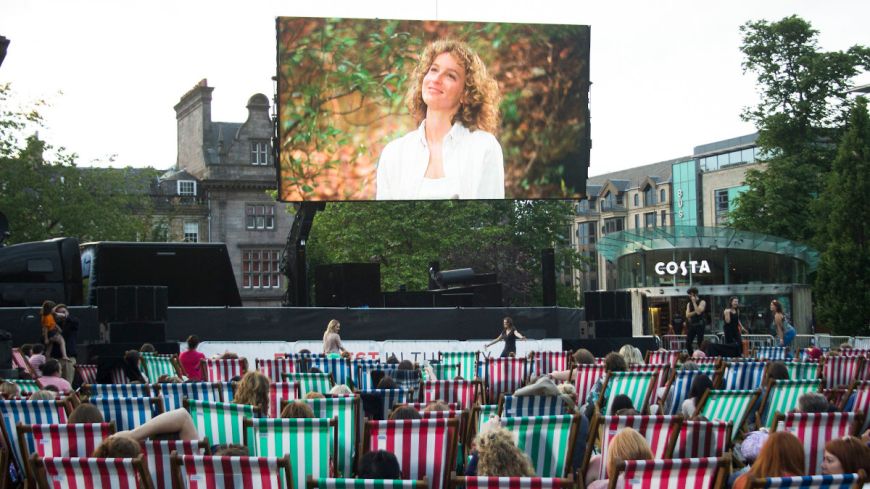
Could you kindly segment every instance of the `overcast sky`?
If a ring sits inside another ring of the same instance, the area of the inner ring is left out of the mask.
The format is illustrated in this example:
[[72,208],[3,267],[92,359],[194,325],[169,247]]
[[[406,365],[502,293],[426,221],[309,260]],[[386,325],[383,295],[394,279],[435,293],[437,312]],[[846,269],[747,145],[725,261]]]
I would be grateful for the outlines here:
[[[165,169],[176,162],[176,122],[173,107],[182,95],[204,77],[213,88],[213,121],[244,122],[246,101],[254,92],[272,96],[275,67],[275,16],[361,17],[583,24],[591,25],[591,88],[592,146],[590,175],[595,175],[691,154],[693,146],[753,132],[753,126],[740,120],[741,108],[757,101],[753,77],[742,74],[739,26],[749,20],[775,20],[797,13],[820,31],[820,46],[826,50],[843,50],[854,44],[870,45],[870,0],[831,0],[629,1],[483,0],[395,1],[330,0],[269,2],[233,0],[188,1],[4,0],[0,3],[0,34],[12,40],[0,73],[0,83],[11,82],[19,103],[44,97],[52,107],[43,111],[49,127],[39,134],[54,145],[64,146],[80,155],[79,165],[106,164],[114,156],[113,166],[150,166]],[[857,78],[856,84],[870,83],[870,75]]]

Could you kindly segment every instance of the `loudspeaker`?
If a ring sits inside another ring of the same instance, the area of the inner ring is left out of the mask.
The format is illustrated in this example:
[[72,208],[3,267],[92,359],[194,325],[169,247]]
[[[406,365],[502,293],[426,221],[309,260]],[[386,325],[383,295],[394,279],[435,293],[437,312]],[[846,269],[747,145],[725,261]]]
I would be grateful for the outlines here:
[[629,337],[632,336],[632,325],[630,321],[616,320],[598,320],[594,322],[594,328],[595,338]]
[[615,303],[616,301],[614,292],[601,292],[600,298],[601,304],[601,314],[599,319],[606,320],[611,320],[616,319],[615,310]]
[[0,369],[10,369],[13,367],[12,362],[12,337],[11,333],[5,330],[0,330]]
[[109,323],[109,329],[110,341],[113,343],[121,343],[126,342],[140,344],[147,342],[150,343],[162,343],[166,341],[166,322],[135,321],[129,322],[119,322]]
[[614,315],[613,319],[631,321],[631,297],[629,292],[614,292],[615,297],[614,304]]
[[585,319],[588,321],[593,321],[601,318],[601,310],[600,293],[596,292],[584,292],[584,303]]
[[166,321],[168,305],[168,287],[162,286],[107,286],[97,288],[98,320],[103,323],[142,321],[154,322],[161,321]]
[[556,285],[555,262],[554,248],[547,248],[542,251],[541,261],[542,267],[542,274],[543,306],[556,306]]
[[343,263],[341,264],[320,265],[315,268],[315,302],[317,307],[382,307],[383,303],[380,286],[380,276],[379,263]]

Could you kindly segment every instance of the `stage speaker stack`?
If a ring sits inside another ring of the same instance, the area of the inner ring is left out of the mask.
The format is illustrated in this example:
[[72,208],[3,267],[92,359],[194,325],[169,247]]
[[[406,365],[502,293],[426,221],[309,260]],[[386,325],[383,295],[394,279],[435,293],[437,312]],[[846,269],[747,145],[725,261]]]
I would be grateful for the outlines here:
[[631,298],[629,292],[619,291],[584,292],[585,316],[586,320],[589,324],[586,329],[589,337],[602,338],[632,337],[631,310]]
[[543,250],[541,259],[542,269],[543,306],[557,306],[556,289],[555,256],[554,248],[548,248]]
[[98,322],[108,325],[109,331],[110,343],[162,343],[166,341],[166,323],[168,308],[168,287],[162,286],[106,286],[97,288]]
[[341,263],[337,264],[320,265],[315,268],[315,306],[320,307],[383,307],[383,297],[381,292],[380,273],[379,263]]

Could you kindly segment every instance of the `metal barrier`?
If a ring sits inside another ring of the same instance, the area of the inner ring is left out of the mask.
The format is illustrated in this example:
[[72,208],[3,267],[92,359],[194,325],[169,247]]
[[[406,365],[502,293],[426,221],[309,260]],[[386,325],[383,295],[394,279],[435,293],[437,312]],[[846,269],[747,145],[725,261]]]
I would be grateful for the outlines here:
[[816,344],[819,348],[823,349],[834,349],[839,348],[840,345],[844,343],[852,343],[852,337],[848,336],[833,336],[825,334],[816,334],[815,337]]
[[799,356],[798,353],[805,349],[811,347],[815,342],[815,335],[807,335],[799,334],[795,336],[795,337],[791,345],[791,349],[796,358]]
[[853,348],[860,349],[870,349],[870,337],[864,336],[860,336],[858,337],[854,337],[852,343]]
[[[686,335],[662,335],[660,338],[660,343],[663,348],[667,350],[686,350]],[[718,336],[714,334],[705,334],[703,338],[711,343],[720,343],[720,340]]]
[[754,350],[760,347],[777,346],[776,339],[771,335],[765,335],[747,334],[742,336],[743,341],[748,341],[750,349]]

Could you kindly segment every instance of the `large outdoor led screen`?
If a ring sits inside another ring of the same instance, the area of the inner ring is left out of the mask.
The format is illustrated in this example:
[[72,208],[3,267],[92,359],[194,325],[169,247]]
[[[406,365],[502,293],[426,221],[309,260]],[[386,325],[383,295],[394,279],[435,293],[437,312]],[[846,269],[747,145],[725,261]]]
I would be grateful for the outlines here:
[[584,197],[589,158],[590,136],[588,104],[590,30],[589,26],[388,20],[303,18],[277,18],[278,174],[281,201],[303,201],[465,199],[559,199]]

